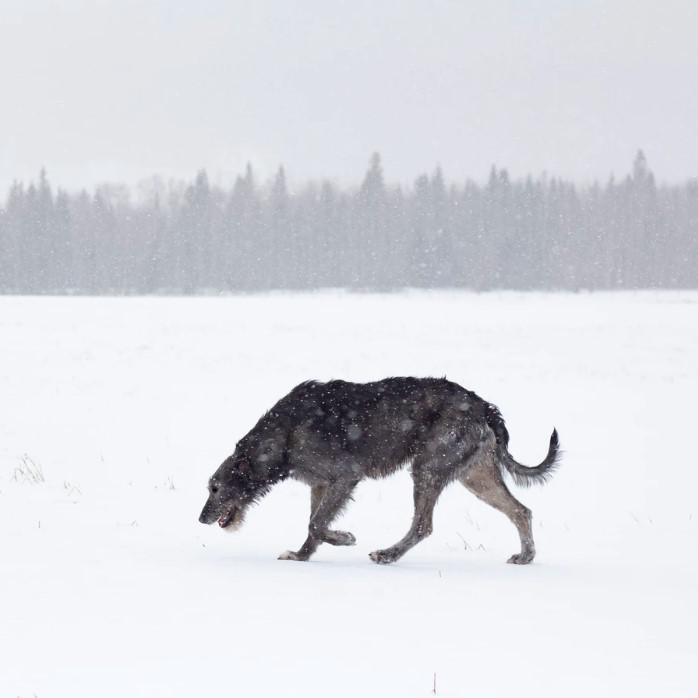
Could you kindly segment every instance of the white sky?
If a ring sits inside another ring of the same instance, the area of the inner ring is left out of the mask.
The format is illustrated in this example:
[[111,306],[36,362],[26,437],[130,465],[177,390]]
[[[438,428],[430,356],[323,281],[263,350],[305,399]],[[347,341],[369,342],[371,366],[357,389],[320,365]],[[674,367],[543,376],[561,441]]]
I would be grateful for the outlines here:
[[350,183],[361,179],[372,151],[381,151],[388,179],[408,182],[440,162],[448,179],[485,178],[491,163],[508,167],[513,176],[545,171],[582,181],[627,173],[638,146],[645,149],[651,167],[661,181],[677,181],[698,173],[698,0],[526,0],[512,1],[424,0],[249,0],[63,0],[0,0],[0,200],[13,179],[30,179],[45,165],[53,183],[73,189],[106,181],[136,182],[153,174],[189,178],[203,166],[214,180],[228,184],[250,159],[263,177],[283,162],[293,180],[326,177]]

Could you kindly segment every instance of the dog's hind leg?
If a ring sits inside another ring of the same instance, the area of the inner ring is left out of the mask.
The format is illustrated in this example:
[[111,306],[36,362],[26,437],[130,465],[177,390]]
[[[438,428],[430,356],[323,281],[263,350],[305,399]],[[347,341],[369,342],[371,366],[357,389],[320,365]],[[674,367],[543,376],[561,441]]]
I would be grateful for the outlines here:
[[459,478],[463,485],[480,499],[503,513],[513,522],[517,529],[521,540],[521,552],[510,557],[507,562],[514,564],[529,564],[535,557],[535,548],[532,533],[532,518],[531,511],[514,497],[508,489],[504,481],[492,449],[488,446],[483,446],[470,460],[465,471]]
[[370,553],[370,559],[379,564],[388,564],[397,560],[418,543],[430,535],[433,529],[433,512],[436,502],[447,482],[441,474],[430,469],[428,462],[419,463],[415,461],[412,468],[414,508],[414,514],[411,526],[407,533],[400,541],[389,548]]
[[[343,546],[354,545],[356,542],[355,536],[350,532],[327,529],[324,533],[322,540],[329,544],[337,546]],[[311,487],[311,521],[328,489],[328,485],[316,485]]]
[[349,500],[357,482],[356,480],[340,480],[326,486],[326,490],[321,498],[317,507],[311,515],[307,539],[298,551],[285,551],[278,559],[303,561],[308,560],[326,538],[328,533],[328,526],[340,512]]

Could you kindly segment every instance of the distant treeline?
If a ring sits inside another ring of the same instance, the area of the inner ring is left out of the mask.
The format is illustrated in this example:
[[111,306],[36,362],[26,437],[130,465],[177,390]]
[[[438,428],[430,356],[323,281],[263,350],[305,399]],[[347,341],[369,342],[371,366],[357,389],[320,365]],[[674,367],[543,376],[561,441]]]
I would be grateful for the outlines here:
[[260,186],[250,166],[229,191],[211,184],[202,170],[191,184],[163,186],[155,181],[146,195],[133,199],[126,188],[109,185],[76,194],[53,190],[43,171],[36,183],[13,185],[0,212],[0,293],[187,293],[340,287],[383,290],[405,287],[461,287],[475,289],[698,288],[698,179],[676,186],[657,186],[643,154],[639,151],[629,177],[582,187],[548,176],[511,181],[506,170],[493,168],[486,183],[447,184],[439,168],[431,175],[421,175],[409,189],[385,184],[379,155],[374,155],[361,185],[351,190],[326,182],[307,185],[290,194],[283,167],[272,181]]

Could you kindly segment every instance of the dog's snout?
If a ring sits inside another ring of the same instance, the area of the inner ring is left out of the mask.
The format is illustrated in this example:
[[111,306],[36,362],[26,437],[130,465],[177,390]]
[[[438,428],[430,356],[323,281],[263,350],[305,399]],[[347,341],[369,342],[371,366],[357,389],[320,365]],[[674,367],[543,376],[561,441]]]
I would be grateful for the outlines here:
[[207,501],[203,508],[199,517],[199,522],[207,525],[212,523],[211,514],[210,509],[211,509],[209,500]]

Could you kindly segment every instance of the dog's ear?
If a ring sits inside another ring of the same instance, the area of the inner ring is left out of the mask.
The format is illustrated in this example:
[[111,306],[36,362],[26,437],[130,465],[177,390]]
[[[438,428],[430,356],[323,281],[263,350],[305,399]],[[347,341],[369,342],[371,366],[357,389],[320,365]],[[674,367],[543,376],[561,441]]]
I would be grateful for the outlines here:
[[233,471],[236,471],[243,475],[248,476],[251,474],[252,470],[251,464],[248,458],[244,457],[246,458],[239,459],[234,466]]

